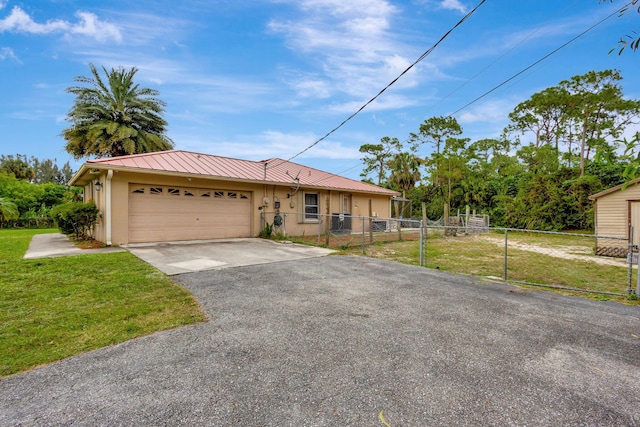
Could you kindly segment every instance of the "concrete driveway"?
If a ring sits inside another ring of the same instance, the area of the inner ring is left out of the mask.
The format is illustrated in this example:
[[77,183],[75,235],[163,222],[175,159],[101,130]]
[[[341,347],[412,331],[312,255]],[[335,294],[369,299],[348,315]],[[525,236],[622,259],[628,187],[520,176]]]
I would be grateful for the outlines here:
[[173,275],[197,271],[226,268],[318,257],[336,252],[329,249],[298,244],[253,238],[235,239],[222,239],[198,241],[186,241],[155,243],[129,244],[124,247],[138,257],[154,266],[168,275]]
[[509,287],[375,259],[332,256],[177,275],[174,279],[193,291],[211,319],[207,323],[160,333],[88,353],[28,372],[0,380],[0,426],[60,425],[251,426],[450,426],[454,425],[631,426],[640,425],[640,308]]

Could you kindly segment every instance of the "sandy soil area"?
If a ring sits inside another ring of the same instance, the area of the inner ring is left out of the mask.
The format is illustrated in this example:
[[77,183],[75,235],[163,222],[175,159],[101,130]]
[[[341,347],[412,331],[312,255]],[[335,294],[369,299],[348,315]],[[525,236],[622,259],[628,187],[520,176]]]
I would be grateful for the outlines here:
[[[508,241],[509,248],[513,248],[533,252],[544,254],[555,257],[566,259],[580,260],[584,261],[597,263],[603,265],[608,265],[624,267],[628,267],[628,263],[626,259],[620,258],[613,258],[597,256],[591,253],[590,249],[580,246],[560,246],[556,247],[540,246],[533,244],[527,244]],[[481,236],[481,240],[489,241],[494,243],[499,246],[504,247],[504,239],[487,236]]]

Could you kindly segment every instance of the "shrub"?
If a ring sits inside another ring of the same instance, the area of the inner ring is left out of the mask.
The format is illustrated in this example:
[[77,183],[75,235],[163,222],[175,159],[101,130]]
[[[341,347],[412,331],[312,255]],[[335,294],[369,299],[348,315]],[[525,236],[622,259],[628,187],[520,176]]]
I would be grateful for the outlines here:
[[4,222],[9,220],[19,218],[19,212],[16,204],[6,198],[0,197],[0,226],[2,226]]
[[98,219],[98,210],[94,202],[82,203],[84,202],[70,202],[58,205],[52,208],[50,214],[57,224],[60,230],[65,234],[72,234],[77,238],[91,237],[93,227]]
[[265,226],[264,226],[263,230],[260,231],[259,236],[261,238],[267,238],[267,239],[271,237],[273,230],[273,226],[267,222],[265,222]]

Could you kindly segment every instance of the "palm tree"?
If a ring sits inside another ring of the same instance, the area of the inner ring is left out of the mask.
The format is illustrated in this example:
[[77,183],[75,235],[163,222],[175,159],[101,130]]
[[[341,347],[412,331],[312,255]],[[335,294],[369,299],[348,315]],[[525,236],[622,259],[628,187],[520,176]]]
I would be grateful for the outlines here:
[[19,211],[16,204],[6,198],[0,197],[0,225],[7,221],[17,219],[19,218]]
[[389,161],[388,166],[391,172],[389,181],[403,192],[403,197],[406,197],[406,191],[414,188],[416,183],[420,181],[421,177],[419,169],[423,162],[418,156],[408,152],[403,152],[397,153]]
[[74,104],[67,117],[72,126],[62,131],[62,135],[67,141],[65,149],[77,159],[90,156],[107,157],[168,150],[173,148],[173,142],[165,135],[167,123],[162,116],[166,104],[158,98],[159,91],[147,88],[140,88],[138,84],[134,84],[133,79],[138,70],[135,66],[129,70],[122,68],[108,70],[102,67],[107,79],[105,84],[94,64],[89,64],[93,77],[80,76],[75,78],[76,82],[90,85],[68,87],[66,91],[76,96]]

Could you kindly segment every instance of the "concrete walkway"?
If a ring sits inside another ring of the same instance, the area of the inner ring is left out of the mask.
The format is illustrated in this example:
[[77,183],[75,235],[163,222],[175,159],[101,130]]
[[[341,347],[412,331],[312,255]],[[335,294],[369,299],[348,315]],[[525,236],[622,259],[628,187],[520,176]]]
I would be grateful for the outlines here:
[[33,236],[28,249],[23,259],[49,258],[85,254],[106,253],[113,252],[122,252],[126,250],[118,247],[109,247],[93,249],[80,249],[74,243],[70,241],[68,237],[60,233],[52,233],[48,234],[37,234]]

